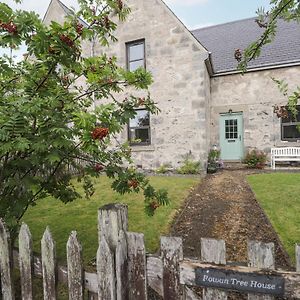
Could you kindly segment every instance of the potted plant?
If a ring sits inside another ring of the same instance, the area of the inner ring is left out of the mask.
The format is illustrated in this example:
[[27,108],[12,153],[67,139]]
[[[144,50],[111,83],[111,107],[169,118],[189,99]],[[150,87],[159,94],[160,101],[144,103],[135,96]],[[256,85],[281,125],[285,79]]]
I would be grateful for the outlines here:
[[216,173],[217,171],[220,167],[222,163],[220,160],[220,151],[216,148],[218,147],[214,146],[213,149],[211,149],[208,155],[207,173],[209,174]]

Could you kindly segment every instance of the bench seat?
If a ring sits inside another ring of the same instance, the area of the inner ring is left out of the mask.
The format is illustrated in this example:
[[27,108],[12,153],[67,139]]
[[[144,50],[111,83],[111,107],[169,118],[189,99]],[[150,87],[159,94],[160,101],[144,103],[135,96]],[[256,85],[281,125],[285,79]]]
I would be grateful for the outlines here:
[[272,169],[276,169],[276,161],[287,161],[285,162],[294,161],[300,161],[300,147],[280,147],[276,148],[272,148],[271,151],[271,165]]

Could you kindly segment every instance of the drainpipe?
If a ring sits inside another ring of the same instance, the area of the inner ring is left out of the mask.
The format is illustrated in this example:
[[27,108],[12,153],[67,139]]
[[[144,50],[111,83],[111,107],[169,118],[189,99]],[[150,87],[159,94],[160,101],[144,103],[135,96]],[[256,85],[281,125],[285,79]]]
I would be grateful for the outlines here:
[[214,75],[214,70],[212,62],[212,56],[211,58],[212,53],[210,52],[208,52],[208,56],[205,60],[205,64],[207,68],[209,75],[212,76]]

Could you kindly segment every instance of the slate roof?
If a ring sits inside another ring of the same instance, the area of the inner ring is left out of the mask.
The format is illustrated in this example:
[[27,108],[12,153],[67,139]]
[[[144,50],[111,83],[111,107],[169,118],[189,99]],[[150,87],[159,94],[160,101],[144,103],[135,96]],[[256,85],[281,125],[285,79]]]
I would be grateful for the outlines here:
[[[191,31],[196,38],[208,51],[212,53],[212,62],[215,74],[225,73],[227,72],[236,71],[237,62],[234,58],[235,49],[244,49],[252,42],[259,38],[264,31],[255,22],[255,18],[251,18],[199,29]],[[248,69],[254,69],[264,67],[272,67],[290,63],[300,63],[300,24],[294,21],[290,22],[279,20],[278,25],[277,35],[273,43],[264,46],[260,57],[249,63]]]

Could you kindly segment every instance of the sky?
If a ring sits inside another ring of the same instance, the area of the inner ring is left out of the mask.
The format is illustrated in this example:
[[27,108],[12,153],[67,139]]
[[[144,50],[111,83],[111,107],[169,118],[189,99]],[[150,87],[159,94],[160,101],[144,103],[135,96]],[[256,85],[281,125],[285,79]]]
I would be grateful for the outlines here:
[[[210,26],[255,16],[257,8],[262,7],[269,8],[270,0],[164,0],[165,2],[188,28],[193,29]],[[13,0],[0,0],[0,2],[6,3],[12,7],[16,8],[36,11],[41,17],[43,17],[49,4],[50,0],[23,0],[22,4],[16,5]],[[66,5],[76,7],[77,1],[75,0],[60,0]],[[0,54],[4,54],[3,53],[0,48]],[[20,53],[14,53],[18,56]]]

